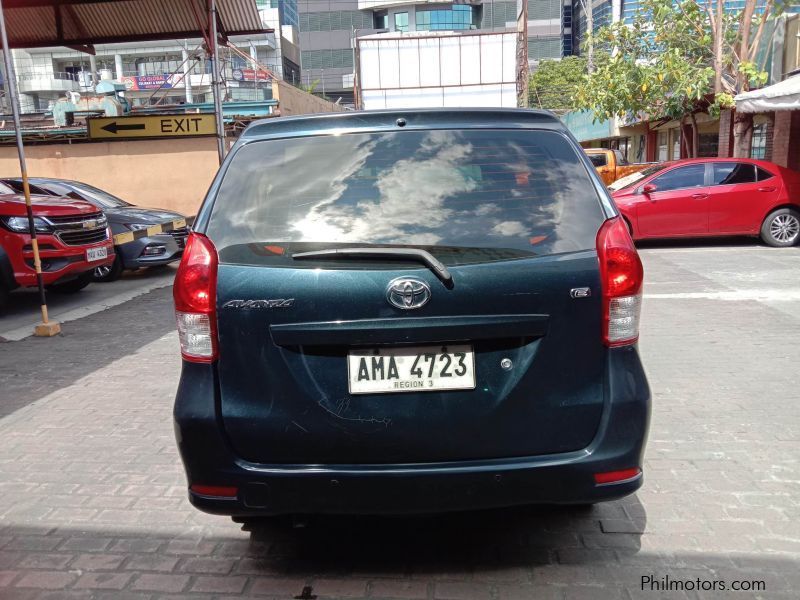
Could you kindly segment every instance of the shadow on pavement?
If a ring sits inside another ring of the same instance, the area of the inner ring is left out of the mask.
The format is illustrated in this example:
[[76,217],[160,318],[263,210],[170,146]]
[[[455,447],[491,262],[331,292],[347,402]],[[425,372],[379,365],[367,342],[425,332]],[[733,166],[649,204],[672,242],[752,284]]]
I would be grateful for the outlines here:
[[[381,517],[353,516],[317,516],[301,521],[284,518],[269,518],[244,525],[244,531],[250,531],[253,547],[270,548],[261,558],[265,570],[312,577],[320,573],[357,573],[364,577],[413,574],[434,576],[438,574],[465,575],[470,573],[532,567],[556,563],[575,564],[608,560],[617,552],[624,556],[637,554],[641,548],[640,538],[646,527],[646,514],[636,495],[622,501],[594,506],[537,506],[423,516]],[[607,520],[606,527],[617,530],[613,535],[604,533],[600,523]],[[636,517],[631,519],[623,509],[623,502]],[[609,538],[605,544],[600,539],[604,537]]]
[[[744,248],[762,247],[768,249],[773,249],[760,241],[760,239],[753,237],[710,237],[708,238],[665,239],[651,240],[640,240],[636,242],[636,247],[640,249],[683,248],[710,248],[721,247]],[[800,246],[794,246],[795,249],[800,248]]]
[[29,337],[21,341],[0,343],[0,388],[2,392],[0,403],[0,418],[55,391],[71,384],[90,373],[132,353],[175,329],[171,286],[158,289],[101,312],[64,324],[62,334],[53,338],[41,338]]
[[[227,597],[318,598],[346,597],[421,598],[622,598],[655,597],[686,598],[729,597],[730,591],[707,596],[697,586],[663,596],[665,577],[684,586],[731,585],[734,580],[763,582],[767,598],[792,598],[797,565],[791,555],[750,553],[716,549],[696,550],[664,537],[642,549],[642,538],[648,536],[643,507],[636,497],[587,509],[564,507],[511,509],[428,517],[376,518],[359,517],[315,518],[302,530],[273,520],[254,527],[248,540],[244,531],[170,528],[169,533],[155,522],[128,527],[95,523],[82,527],[72,523],[58,528],[0,523],[0,574],[0,598],[84,597],[89,598],[152,598],[152,593],[181,593],[200,598],[223,591]],[[619,517],[629,510],[641,517]]]
[[[170,266],[166,266],[130,271],[125,271],[120,279],[114,282],[106,283],[93,283],[80,292],[72,294],[59,293],[52,290],[47,290],[47,302],[51,313],[78,308],[94,302],[101,302],[109,297],[119,293],[129,291],[140,285],[163,278],[166,274],[171,273],[174,277],[174,268]],[[40,308],[38,288],[17,288],[11,292],[9,300],[0,317],[0,326],[8,327],[6,322],[23,315],[31,315],[31,324],[35,323],[40,317]]]

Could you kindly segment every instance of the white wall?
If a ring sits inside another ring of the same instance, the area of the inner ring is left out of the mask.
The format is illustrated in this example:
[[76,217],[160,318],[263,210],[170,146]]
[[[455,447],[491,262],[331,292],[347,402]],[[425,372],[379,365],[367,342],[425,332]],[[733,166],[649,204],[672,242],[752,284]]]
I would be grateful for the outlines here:
[[361,97],[364,109],[431,107],[516,107],[516,81],[515,77],[516,33],[468,34],[457,35],[442,33],[438,35],[405,35],[400,38],[393,35],[376,35],[359,39]]

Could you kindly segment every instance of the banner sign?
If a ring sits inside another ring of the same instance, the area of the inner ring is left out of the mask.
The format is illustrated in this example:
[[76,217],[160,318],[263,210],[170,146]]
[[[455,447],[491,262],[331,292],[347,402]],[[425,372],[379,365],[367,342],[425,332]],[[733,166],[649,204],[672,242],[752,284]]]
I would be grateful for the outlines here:
[[166,75],[123,76],[120,81],[126,85],[126,90],[131,91],[165,89],[170,89],[176,87],[184,87],[181,75]]
[[255,70],[257,69],[242,68],[244,69],[236,68],[238,69],[233,69],[232,74],[234,80],[239,81],[265,81],[270,79],[270,74],[266,71],[261,69]]

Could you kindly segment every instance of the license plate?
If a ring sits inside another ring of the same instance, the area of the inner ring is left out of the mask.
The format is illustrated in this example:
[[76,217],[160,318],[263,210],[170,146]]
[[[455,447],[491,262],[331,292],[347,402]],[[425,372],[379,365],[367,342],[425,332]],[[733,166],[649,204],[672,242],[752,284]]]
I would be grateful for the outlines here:
[[448,345],[442,346],[384,348],[353,350],[348,353],[348,374],[349,392],[353,394],[432,391],[468,389],[475,389],[474,353],[471,345]]
[[90,248],[86,250],[86,261],[91,262],[106,259],[108,255],[106,247],[102,247],[98,248]]

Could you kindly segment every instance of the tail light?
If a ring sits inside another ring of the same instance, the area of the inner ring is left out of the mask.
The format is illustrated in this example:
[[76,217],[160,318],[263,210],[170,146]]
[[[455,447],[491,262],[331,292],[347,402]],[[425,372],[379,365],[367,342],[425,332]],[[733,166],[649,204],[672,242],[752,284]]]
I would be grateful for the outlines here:
[[638,339],[643,277],[643,267],[625,223],[620,216],[605,221],[597,235],[597,248],[600,264],[601,280],[603,291],[603,343],[609,347],[633,344]]
[[638,477],[641,473],[641,469],[637,467],[638,468],[633,468],[616,471],[600,473],[594,474],[595,483],[599,485],[620,482]]
[[178,332],[182,355],[185,360],[193,362],[213,362],[217,357],[216,306],[216,290],[218,259],[216,250],[212,242],[203,235],[193,232],[189,236],[174,282],[173,291]]

